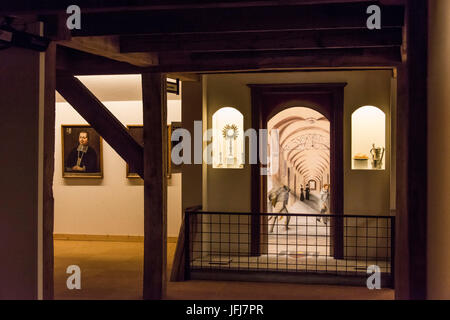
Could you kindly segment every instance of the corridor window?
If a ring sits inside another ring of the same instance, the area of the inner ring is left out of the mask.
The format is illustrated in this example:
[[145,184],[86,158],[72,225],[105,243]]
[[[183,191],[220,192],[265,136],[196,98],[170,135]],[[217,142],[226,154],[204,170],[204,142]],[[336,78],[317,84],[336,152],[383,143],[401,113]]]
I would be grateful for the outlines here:
[[243,126],[243,114],[236,109],[231,107],[224,107],[215,112],[212,118],[213,140],[213,168],[243,168],[244,156],[243,141],[244,137]]
[[386,141],[386,117],[384,112],[378,108],[373,106],[362,106],[352,113],[352,170],[384,170],[385,166],[386,152],[385,153]]

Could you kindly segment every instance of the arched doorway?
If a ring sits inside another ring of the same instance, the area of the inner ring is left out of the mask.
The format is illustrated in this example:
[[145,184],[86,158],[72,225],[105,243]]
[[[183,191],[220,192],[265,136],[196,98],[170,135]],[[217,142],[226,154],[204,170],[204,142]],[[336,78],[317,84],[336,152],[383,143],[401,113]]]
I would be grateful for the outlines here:
[[[330,215],[343,216],[343,93],[346,83],[324,83],[322,84],[250,84],[252,96],[252,125],[256,130],[263,129],[268,129],[269,121],[282,111],[301,106],[321,115],[329,121],[329,180],[333,186],[330,190]],[[269,234],[267,217],[262,217],[257,214],[268,212],[267,194],[268,190],[268,183],[267,176],[260,173],[267,169],[266,165],[260,163],[252,166],[252,211],[254,215],[252,219],[251,238],[252,254],[257,255],[268,252]],[[343,259],[343,219],[333,218],[330,222],[329,230],[333,257],[337,259]],[[286,167],[287,183],[295,185],[295,189],[301,183],[295,175],[291,176],[291,168]],[[310,169],[308,182],[315,181],[317,186],[319,179]],[[298,161],[298,154],[295,163],[295,167],[305,166],[305,159]],[[313,136],[306,135],[303,139],[313,139]],[[322,160],[319,165],[324,166],[327,160]],[[289,135],[283,134],[288,139]],[[261,150],[261,144],[257,147]],[[290,138],[296,136],[291,134]]]
[[307,252],[312,255],[323,257],[330,255],[331,251],[329,240],[330,229],[329,208],[330,199],[329,195],[330,177],[330,121],[321,113],[306,107],[291,107],[281,111],[270,118],[267,125],[268,133],[267,161],[268,169],[266,192],[269,196],[267,200],[267,212],[279,213],[280,208],[269,200],[271,194],[275,194],[285,187],[289,190],[288,202],[285,211],[294,214],[323,214],[323,217],[310,216],[300,217],[286,217],[284,221],[276,221],[275,217],[270,217],[269,225],[268,246],[269,254],[284,254],[304,256]]

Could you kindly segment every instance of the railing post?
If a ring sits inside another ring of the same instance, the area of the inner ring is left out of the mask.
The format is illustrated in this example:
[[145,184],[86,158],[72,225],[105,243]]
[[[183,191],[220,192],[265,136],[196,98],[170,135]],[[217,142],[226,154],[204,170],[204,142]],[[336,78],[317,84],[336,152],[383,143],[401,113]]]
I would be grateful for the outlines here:
[[333,246],[333,255],[334,259],[344,259],[344,222],[345,216],[342,211],[342,213],[336,213],[331,217],[330,221],[331,225],[330,234]]
[[189,210],[185,210],[185,244],[184,248],[185,260],[185,280],[190,280],[190,214]]

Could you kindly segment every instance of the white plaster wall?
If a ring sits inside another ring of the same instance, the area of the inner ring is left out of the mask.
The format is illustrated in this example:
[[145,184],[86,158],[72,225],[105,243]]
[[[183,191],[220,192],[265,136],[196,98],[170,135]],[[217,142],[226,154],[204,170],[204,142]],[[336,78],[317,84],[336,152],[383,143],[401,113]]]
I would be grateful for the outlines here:
[[[125,235],[142,236],[144,231],[143,184],[142,179],[126,179],[126,162],[103,140],[103,159],[104,175],[103,179],[62,179],[61,129],[61,124],[86,124],[83,118],[66,102],[56,103],[56,123],[54,193],[55,203],[55,223],[54,232],[60,234],[118,235]],[[181,219],[181,174],[172,174],[172,178],[168,182],[168,237],[174,237],[178,236]],[[102,103],[125,125],[136,124],[142,124],[142,101],[110,101]],[[168,100],[168,121],[181,121],[181,100]]]
[[[391,151],[391,139],[386,139],[385,170],[351,170],[351,114],[361,106],[372,105],[377,107],[385,113],[387,118],[386,131],[386,137],[390,137],[391,127],[390,115],[393,108],[391,104],[391,88],[392,70],[378,70],[360,71],[337,71],[274,73],[209,74],[203,76],[204,90],[203,112],[204,130],[211,128],[213,114],[223,106],[232,106],[239,110],[244,116],[244,131],[251,127],[251,93],[248,84],[289,83],[320,83],[347,82],[344,92],[344,112],[343,117],[344,133],[344,214],[381,215],[390,216],[390,167]],[[241,170],[217,169],[203,163],[203,209],[207,211],[230,212],[251,212],[251,166],[247,163]],[[245,244],[240,246],[234,245],[229,246],[223,242],[228,242],[228,231],[235,232],[234,226],[229,228],[225,225],[221,227],[222,245],[211,247],[219,251],[245,253],[248,249]],[[287,185],[287,166],[281,161],[280,171],[281,175],[280,180]],[[379,257],[388,256],[389,252],[384,251],[377,253]],[[347,250],[348,255],[354,255],[353,251]],[[223,220],[228,222],[228,216],[224,215]],[[365,252],[358,251],[358,254],[365,256]],[[359,246],[366,246],[362,242],[358,242]],[[374,255],[373,251],[369,251],[368,255]],[[245,232],[241,225],[240,232]],[[208,241],[207,235],[204,240]]]

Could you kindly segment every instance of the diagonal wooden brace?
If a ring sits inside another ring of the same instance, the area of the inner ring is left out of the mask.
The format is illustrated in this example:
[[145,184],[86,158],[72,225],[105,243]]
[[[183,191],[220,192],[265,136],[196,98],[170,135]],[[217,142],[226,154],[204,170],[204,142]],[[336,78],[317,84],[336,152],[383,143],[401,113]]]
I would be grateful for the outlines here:
[[104,139],[130,166],[134,168],[141,178],[144,178],[143,161],[143,147],[137,143],[135,139],[131,136],[126,128],[95,96],[92,92],[81,83],[77,78],[70,74],[58,73],[56,79],[56,89],[64,98]]

